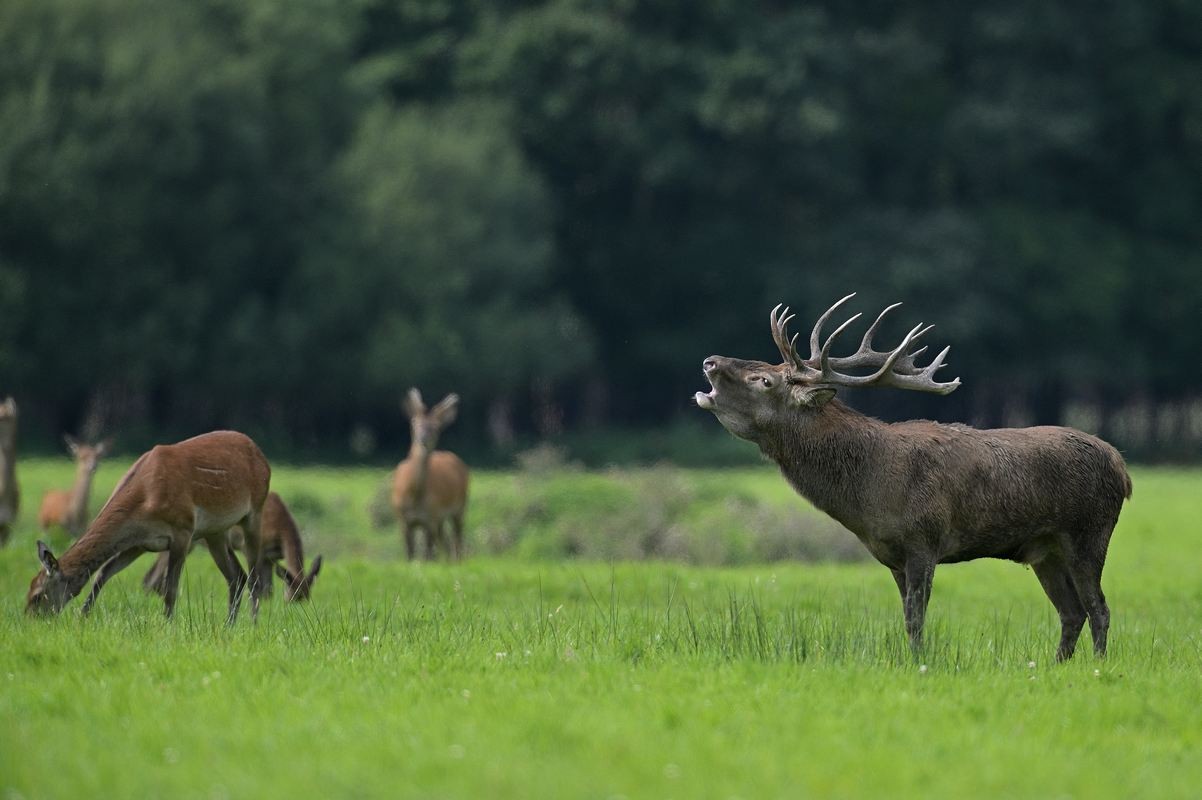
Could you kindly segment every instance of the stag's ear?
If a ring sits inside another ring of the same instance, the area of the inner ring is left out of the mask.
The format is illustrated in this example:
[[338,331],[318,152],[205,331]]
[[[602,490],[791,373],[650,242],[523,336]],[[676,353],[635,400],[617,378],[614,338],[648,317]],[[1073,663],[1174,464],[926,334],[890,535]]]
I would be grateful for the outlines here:
[[110,452],[113,445],[113,441],[112,436],[99,442],[96,446],[97,455],[101,457]]
[[52,577],[59,572],[59,563],[46,544],[42,540],[37,540],[37,550],[39,559],[45,569],[48,576]]
[[283,580],[289,586],[293,585],[294,579],[292,575],[282,563],[277,562],[275,565],[275,571],[278,577]]
[[821,408],[835,396],[836,389],[822,386],[816,387],[800,385],[793,385],[790,397],[791,404],[797,407],[804,407],[816,409]]
[[444,428],[452,423],[456,419],[459,400],[457,393],[450,393],[431,410],[431,416],[435,418],[440,428]]
[[411,388],[402,404],[404,410],[411,418],[425,413],[426,409],[419,390],[415,388]]
[[64,442],[68,450],[72,455],[76,455],[78,451],[79,445],[78,441],[68,434],[64,434]]
[[317,555],[310,564],[310,568],[308,576],[308,580],[310,584],[320,571],[322,564],[322,555]]

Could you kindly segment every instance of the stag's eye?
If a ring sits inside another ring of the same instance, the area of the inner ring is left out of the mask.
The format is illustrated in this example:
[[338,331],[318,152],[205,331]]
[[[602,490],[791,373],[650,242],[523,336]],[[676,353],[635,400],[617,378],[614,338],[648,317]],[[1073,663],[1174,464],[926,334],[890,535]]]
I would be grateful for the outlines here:
[[765,388],[769,388],[772,386],[772,382],[770,378],[766,377],[761,377],[760,380]]

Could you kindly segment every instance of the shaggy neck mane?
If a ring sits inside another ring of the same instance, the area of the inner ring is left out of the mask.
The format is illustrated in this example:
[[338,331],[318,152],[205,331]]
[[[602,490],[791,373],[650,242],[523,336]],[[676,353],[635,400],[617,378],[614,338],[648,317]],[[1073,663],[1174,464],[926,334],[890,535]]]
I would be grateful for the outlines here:
[[782,417],[761,441],[761,450],[778,465],[783,475],[798,492],[820,509],[853,530],[863,504],[864,473],[870,464],[885,423],[862,414],[833,399],[817,412],[799,411]]

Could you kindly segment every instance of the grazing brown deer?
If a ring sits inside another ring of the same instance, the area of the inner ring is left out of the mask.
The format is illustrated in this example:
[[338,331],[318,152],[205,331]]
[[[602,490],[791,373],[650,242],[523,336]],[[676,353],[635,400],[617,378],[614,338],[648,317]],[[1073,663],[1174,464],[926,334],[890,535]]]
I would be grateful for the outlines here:
[[[792,317],[778,306],[770,316],[772,335],[785,362],[779,365],[715,356],[704,359],[703,370],[713,390],[694,394],[697,405],[712,412],[731,434],[757,444],[799,493],[857,535],[874,557],[891,569],[903,600],[905,623],[913,648],[919,648],[935,565],[990,557],[1030,564],[1059,615],[1063,628],[1056,658],[1070,659],[1087,616],[1097,656],[1105,655],[1110,616],[1100,581],[1109,541],[1124,501],[1131,493],[1131,482],[1119,451],[1096,437],[1065,427],[977,430],[964,425],[916,421],[888,424],[858,413],[833,398],[839,387],[883,386],[943,394],[956,390],[960,381],[936,382],[933,374],[942,367],[947,347],[926,367],[917,366],[916,359],[926,348],[909,351],[914,342],[932,328],[917,326],[889,353],[873,350],[872,339],[883,317],[900,303],[886,308],[865,334],[855,354],[831,357],[833,341],[860,315],[856,314],[822,342],[821,328],[848,295],[822,314],[811,332],[809,358],[802,360],[785,328]],[[845,370],[870,372],[852,376]]]
[[226,547],[227,531],[236,523],[243,527],[252,594],[252,610],[256,617],[264,579],[259,543],[259,524],[270,481],[270,466],[258,446],[242,433],[216,430],[173,445],[159,445],[142,455],[128,470],[85,533],[58,560],[40,540],[37,552],[43,567],[31,582],[25,610],[32,613],[57,614],[86,584],[95,572],[95,581],[82,611],[89,612],[104,584],[143,553],[166,551],[169,556],[163,592],[167,617],[173,614],[182,566],[194,536],[206,540],[215,563],[226,578],[229,589],[228,622],[235,621],[247,575]]
[[43,496],[38,517],[39,526],[44,533],[56,525],[65,529],[73,538],[77,538],[85,529],[88,521],[87,514],[92,482],[100,461],[111,448],[111,442],[106,440],[95,445],[81,444],[68,435],[63,438],[76,463],[76,478],[71,490],[50,489]]
[[468,469],[461,459],[451,452],[434,450],[439,434],[455,420],[459,396],[450,393],[428,412],[417,389],[410,389],[404,407],[410,419],[412,442],[408,457],[397,466],[390,500],[402,527],[408,559],[416,557],[416,532],[419,528],[425,531],[425,556],[432,559],[436,541],[446,544],[443,527],[449,523],[453,529],[449,544],[449,556],[458,561],[463,555],[463,530],[468,491]]
[[8,397],[0,406],[0,547],[4,546],[10,537],[12,524],[16,517],[19,509],[19,488],[17,483],[15,470],[16,458],[16,439],[18,412],[16,404],[12,397]]
[[[270,492],[264,504],[260,525],[260,543],[261,557],[268,565],[274,565],[275,572],[285,583],[285,600],[289,602],[309,600],[312,586],[322,566],[322,556],[318,555],[312,562],[309,571],[305,572],[303,550],[299,530],[289,510],[278,493]],[[168,563],[168,554],[160,553],[155,563],[143,578],[143,585],[149,591],[163,594]],[[244,550],[245,535],[240,525],[229,530],[229,546],[238,550]],[[264,597],[273,594],[271,574],[269,570],[265,575]]]

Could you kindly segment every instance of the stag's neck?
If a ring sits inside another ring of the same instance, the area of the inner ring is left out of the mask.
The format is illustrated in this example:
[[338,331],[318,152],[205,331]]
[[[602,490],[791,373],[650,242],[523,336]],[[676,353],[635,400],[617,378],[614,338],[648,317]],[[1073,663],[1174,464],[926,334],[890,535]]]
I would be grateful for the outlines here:
[[836,400],[832,400],[816,414],[798,414],[769,433],[761,442],[761,450],[778,465],[783,475],[801,495],[854,532],[858,532],[867,499],[865,492],[871,481],[870,472],[886,423],[858,413]]
[[94,474],[91,470],[81,466],[77,470],[76,478],[70,493],[67,512],[68,518],[81,526],[85,521],[87,506]]
[[115,513],[111,504],[106,507],[83,535],[58,559],[59,567],[66,581],[70,597],[78,594],[87,583],[92,574],[109,560],[127,548],[130,544],[126,540],[126,518],[124,514]]
[[409,452],[408,458],[414,465],[413,481],[410,488],[411,496],[418,500],[424,497],[429,471],[429,463],[431,452],[429,448],[414,443]]

